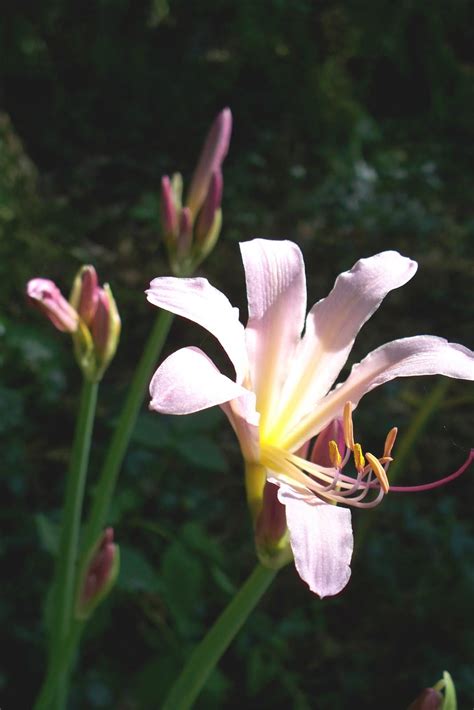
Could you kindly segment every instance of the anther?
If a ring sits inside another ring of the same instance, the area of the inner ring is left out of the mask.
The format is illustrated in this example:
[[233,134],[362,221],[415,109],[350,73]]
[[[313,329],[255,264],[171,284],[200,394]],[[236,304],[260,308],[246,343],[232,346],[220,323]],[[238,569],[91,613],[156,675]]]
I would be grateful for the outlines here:
[[387,435],[385,442],[383,455],[383,459],[389,459],[397,436],[398,431],[397,427],[393,427]]
[[382,489],[385,494],[389,491],[389,483],[386,472],[380,462],[375,456],[370,453],[366,452],[366,457],[369,463],[371,469],[379,481]]
[[353,447],[353,453],[355,465],[357,471],[362,471],[365,466],[365,461],[360,444],[355,443]]
[[334,440],[328,441],[329,455],[330,460],[332,466],[337,469],[340,469],[342,464],[342,457],[337,444]]
[[343,413],[343,426],[344,440],[346,445],[350,450],[354,450],[354,436],[353,431],[352,408],[352,403],[349,401],[347,401],[344,406]]

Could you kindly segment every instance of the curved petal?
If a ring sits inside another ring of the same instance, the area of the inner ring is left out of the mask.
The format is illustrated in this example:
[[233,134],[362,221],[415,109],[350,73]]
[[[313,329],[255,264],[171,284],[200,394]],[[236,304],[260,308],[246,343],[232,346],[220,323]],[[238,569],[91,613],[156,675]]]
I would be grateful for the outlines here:
[[430,375],[442,375],[457,379],[474,380],[474,353],[461,345],[449,342],[442,338],[424,335],[401,339],[390,342],[373,351],[359,363],[354,365],[348,379],[323,399],[312,414],[307,415],[289,434],[282,445],[291,449],[295,449],[310,437],[320,431],[330,420],[341,415],[345,402],[351,401],[355,408],[363,395],[380,385],[398,377],[404,377]]
[[221,404],[250,393],[242,387],[223,375],[219,371],[209,358],[199,348],[189,347],[178,350],[170,355],[160,366],[153,376],[150,385],[150,392],[151,398],[150,409],[162,413],[180,415],[192,413],[217,405]]
[[280,407],[279,419],[287,431],[310,410],[312,405],[323,397],[333,385],[346,361],[359,331],[390,291],[403,285],[413,277],[417,269],[417,263],[393,251],[386,251],[371,257],[359,260],[352,269],[339,275],[330,294],[316,304],[307,315],[305,333],[297,350],[290,374],[286,382]]
[[350,509],[323,503],[313,496],[305,496],[294,491],[291,487],[280,483],[278,497],[281,503],[285,505],[287,525],[290,533],[290,542],[295,560],[295,565],[299,575],[308,585],[310,589],[321,597],[335,595],[345,587],[351,575],[350,565],[353,549],[353,539]]
[[248,365],[243,325],[239,321],[238,309],[233,307],[225,295],[203,278],[186,278],[160,277],[153,280],[150,285],[150,289],[146,291],[148,301],[154,305],[186,318],[202,326],[215,336],[225,350],[234,366],[238,383],[242,382],[248,370]]
[[257,396],[257,408],[261,415],[261,428],[264,434],[269,416],[275,411],[282,386],[303,328],[306,306],[306,287],[303,257],[297,245],[288,241],[276,241],[257,239],[240,244],[245,271],[248,302],[249,318],[246,330],[247,349],[249,358],[252,386]]

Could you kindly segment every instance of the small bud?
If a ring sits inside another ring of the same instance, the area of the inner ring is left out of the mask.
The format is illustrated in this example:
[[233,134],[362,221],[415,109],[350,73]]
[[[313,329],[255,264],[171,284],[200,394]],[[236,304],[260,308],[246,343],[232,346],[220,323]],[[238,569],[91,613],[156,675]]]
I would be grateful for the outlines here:
[[89,327],[94,317],[98,305],[99,295],[98,277],[95,268],[91,265],[86,265],[81,268],[74,281],[70,301],[76,309],[83,322]]
[[229,108],[226,108],[218,114],[211,127],[208,134],[192,179],[187,198],[186,204],[190,209],[193,216],[196,216],[204,201],[208,192],[213,173],[220,168],[228,151],[232,127],[232,116]]
[[426,688],[406,710],[441,710],[443,698],[442,695],[432,688]]
[[104,287],[98,290],[99,296],[98,304],[94,318],[91,324],[91,332],[96,364],[97,371],[95,376],[100,378],[111,360],[115,354],[120,336],[121,324],[119,313],[109,285],[104,283]]
[[196,239],[196,245],[204,245],[213,227],[216,214],[220,207],[222,199],[223,185],[223,178],[220,168],[213,173],[209,188],[203,205],[197,220],[195,233]]
[[169,246],[173,245],[177,236],[178,230],[178,214],[176,208],[172,185],[168,176],[163,176],[161,184],[161,222],[163,233],[163,237]]
[[39,278],[36,278],[29,281],[27,285],[27,296],[30,303],[47,316],[56,328],[63,332],[74,333],[78,328],[79,319],[76,311],[66,299],[62,295],[58,287],[51,280]]
[[87,557],[79,578],[79,588],[76,604],[76,619],[83,620],[88,618],[100,602],[106,597],[116,580],[119,570],[119,548],[113,541],[114,533],[112,528],[107,528],[104,532]]
[[265,566],[278,569],[285,565],[292,559],[292,555],[287,527],[285,506],[278,499],[278,486],[265,480],[260,510],[255,521],[255,541],[257,554],[260,560]]

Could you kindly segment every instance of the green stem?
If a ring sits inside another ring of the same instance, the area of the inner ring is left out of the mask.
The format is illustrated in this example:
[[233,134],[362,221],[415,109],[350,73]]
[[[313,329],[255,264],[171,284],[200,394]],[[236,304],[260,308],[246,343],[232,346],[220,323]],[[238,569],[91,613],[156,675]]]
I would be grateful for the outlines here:
[[104,464],[99,477],[86,529],[83,548],[83,554],[87,554],[98,538],[104,526],[120,469],[148,386],[157,360],[167,336],[174,316],[166,311],[160,311],[157,316],[156,321],[134,375],[121,415],[110,444]]
[[[67,478],[59,546],[53,587],[54,609],[54,623],[50,640],[49,665],[46,683],[47,685],[56,668],[67,644],[73,618],[73,610],[76,581],[77,556],[82,509],[94,418],[97,398],[98,384],[84,380],[81,395],[71,456],[70,467]],[[67,693],[67,684],[62,681],[68,674],[66,668],[61,678],[57,678],[58,687],[62,686],[61,693],[57,694],[55,707],[61,708],[63,704],[60,695],[64,699]]]
[[193,651],[180,675],[172,687],[161,710],[186,710],[190,708],[219,660],[259,601],[274,578],[277,570],[271,569],[258,564],[250,576],[204,638]]

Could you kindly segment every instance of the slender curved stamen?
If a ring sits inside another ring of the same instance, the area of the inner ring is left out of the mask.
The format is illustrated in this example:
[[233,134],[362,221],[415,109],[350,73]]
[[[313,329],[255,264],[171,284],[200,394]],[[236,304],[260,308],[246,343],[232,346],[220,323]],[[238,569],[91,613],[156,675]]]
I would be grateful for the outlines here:
[[397,492],[421,492],[434,489],[442,486],[454,480],[463,474],[474,460],[474,449],[471,449],[467,459],[457,471],[439,480],[425,484],[410,486],[391,486],[389,490]]

